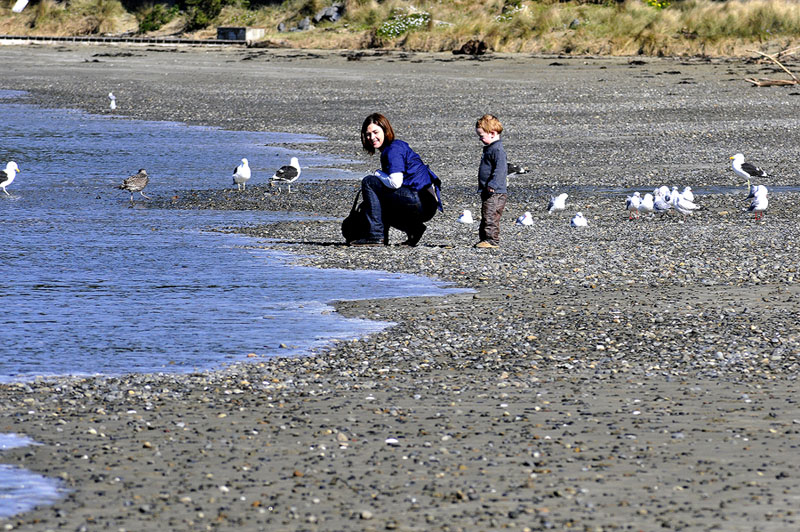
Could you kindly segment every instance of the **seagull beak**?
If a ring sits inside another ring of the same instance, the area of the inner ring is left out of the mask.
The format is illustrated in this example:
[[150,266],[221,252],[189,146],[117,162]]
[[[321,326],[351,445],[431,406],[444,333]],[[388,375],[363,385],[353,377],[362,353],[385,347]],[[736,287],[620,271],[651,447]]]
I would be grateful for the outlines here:
[[734,156],[729,157],[730,160],[733,160],[734,158]]

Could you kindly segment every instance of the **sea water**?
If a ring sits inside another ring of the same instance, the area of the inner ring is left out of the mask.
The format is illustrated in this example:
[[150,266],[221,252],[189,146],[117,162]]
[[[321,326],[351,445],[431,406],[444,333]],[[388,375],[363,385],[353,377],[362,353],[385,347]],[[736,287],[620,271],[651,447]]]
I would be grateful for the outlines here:
[[[313,153],[313,143],[325,141],[321,137],[262,132],[237,132],[173,123],[139,121],[9,102],[21,94],[0,91],[0,110],[4,130],[0,153],[0,168],[13,159],[22,170],[5,195],[0,189],[0,283],[0,307],[5,315],[0,331],[0,382],[29,380],[39,376],[117,374],[132,372],[185,372],[212,369],[253,356],[302,354],[333,339],[358,337],[388,326],[384,323],[342,318],[327,305],[331,300],[444,294],[449,288],[425,277],[370,271],[325,270],[292,266],[287,255],[258,248],[256,239],[210,231],[215,228],[297,219],[302,214],[251,211],[169,210],[142,208],[148,201],[137,193],[131,209],[128,193],[113,187],[143,167],[152,178],[144,193],[159,199],[191,189],[232,188],[231,173],[242,157],[248,158],[253,172],[251,184],[265,183],[274,170],[296,154],[304,167],[302,180],[348,177],[332,167],[339,161]],[[16,469],[2,469],[0,483],[9,486],[9,476],[18,475],[21,483],[34,486],[29,473]],[[7,493],[0,493],[0,515],[19,511],[18,502]],[[309,145],[309,150],[298,153],[281,147],[285,143]],[[49,500],[49,489],[40,489],[43,501]]]

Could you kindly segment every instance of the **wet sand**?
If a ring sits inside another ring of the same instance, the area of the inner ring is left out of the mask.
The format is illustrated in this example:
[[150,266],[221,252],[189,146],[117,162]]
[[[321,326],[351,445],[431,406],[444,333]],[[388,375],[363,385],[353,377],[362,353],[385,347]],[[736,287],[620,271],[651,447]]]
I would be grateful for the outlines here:
[[[477,59],[431,54],[26,46],[0,48],[5,71],[0,88],[28,90],[40,104],[106,113],[109,89],[118,97],[118,115],[244,129],[323,134],[329,141],[314,148],[350,159],[348,169],[365,174],[377,164],[358,150],[358,127],[367,113],[380,110],[444,180],[445,213],[434,218],[418,248],[347,248],[338,231],[358,181],[297,182],[293,194],[277,194],[255,176],[242,195],[229,190],[185,191],[176,198],[153,198],[153,208],[285,209],[318,213],[323,219],[232,229],[256,236],[260,245],[297,252],[297,262],[321,267],[376,268],[431,275],[475,291],[446,297],[340,302],[336,310],[350,316],[394,320],[397,326],[358,341],[340,342],[302,358],[264,360],[194,375],[138,375],[58,380],[0,387],[0,431],[27,434],[43,445],[6,451],[0,459],[61,480],[70,491],[61,502],[2,521],[8,530],[711,530],[790,530],[798,527],[800,411],[794,393],[800,358],[798,322],[798,154],[797,88],[753,89],[743,77],[780,77],[771,67],[734,60],[554,58],[503,55]],[[473,131],[474,120],[488,110],[503,119],[509,159],[531,167],[531,173],[512,177],[499,250],[474,250],[478,227],[456,224],[461,209],[479,210],[475,184],[480,148]],[[684,221],[676,216],[628,221],[623,198],[634,188],[647,192],[659,184],[693,186],[703,209]],[[761,224],[744,211],[745,186],[731,172],[727,158],[740,150],[770,171],[770,208]],[[570,193],[567,212],[549,215],[542,208],[556,190]],[[567,222],[577,209],[589,218],[589,227],[575,231]],[[535,215],[533,227],[516,226],[513,219],[527,209]]]

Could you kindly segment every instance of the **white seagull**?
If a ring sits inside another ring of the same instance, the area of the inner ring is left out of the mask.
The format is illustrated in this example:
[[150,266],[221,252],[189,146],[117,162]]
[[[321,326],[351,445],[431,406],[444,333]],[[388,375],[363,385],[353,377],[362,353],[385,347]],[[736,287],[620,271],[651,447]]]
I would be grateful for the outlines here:
[[17,172],[21,172],[16,162],[10,160],[6,165],[5,169],[1,171],[3,175],[0,175],[0,188],[2,188],[6,195],[10,195],[5,188],[10,185],[11,185],[15,178]]
[[646,193],[642,199],[638,207],[639,212],[649,213],[653,213],[654,209],[654,198],[652,194]]
[[280,182],[287,183],[289,193],[291,193],[291,184],[301,175],[301,169],[297,157],[292,157],[289,165],[285,165],[278,169],[270,179],[270,186],[272,186],[274,182]]
[[662,185],[654,190],[653,192],[653,196],[657,198],[657,197],[661,196],[660,197],[664,198],[669,195],[670,191],[669,187],[665,185]]
[[516,223],[516,224],[525,226],[529,226],[533,225],[533,222],[532,215],[529,211],[525,211],[523,215],[517,218]]
[[113,93],[114,92],[109,92],[108,97],[110,101],[110,105],[109,106],[112,111],[116,109],[117,105],[116,104],[116,98]]
[[586,219],[581,212],[577,212],[570,222],[570,226],[575,227],[587,227],[588,223]]
[[560,211],[565,209],[566,199],[568,198],[568,194],[562,193],[557,196],[552,196],[548,204],[547,208],[549,215],[555,211]]
[[685,217],[691,214],[700,207],[691,201],[685,198],[677,191],[677,187],[674,187],[670,193],[671,203],[674,209]]
[[672,208],[669,195],[661,195],[660,193],[655,196],[653,206],[655,213],[662,215],[668,211]]
[[743,154],[738,153],[731,157],[733,170],[736,175],[746,180],[746,183],[749,187],[751,183],[751,179],[756,178],[762,178],[767,177],[767,173],[763,170],[751,164],[746,162]]
[[681,196],[689,201],[693,202],[695,201],[695,197],[692,190],[690,186],[685,186],[682,192],[681,191]]
[[757,194],[762,194],[766,195],[767,191],[767,187],[764,185],[750,185],[750,192],[746,199],[754,198]]
[[237,184],[237,190],[245,190],[247,181],[251,178],[251,171],[248,162],[247,158],[242,158],[241,163],[234,169],[233,176],[233,184]]
[[763,212],[768,208],[767,188],[762,185],[760,185],[752,195],[753,199],[748,209],[747,210],[754,213],[754,219],[757,221],[763,219]]
[[460,223],[467,224],[472,224],[474,220],[471,212],[469,209],[465,209],[458,219],[459,224]]
[[641,201],[641,195],[639,191],[635,191],[633,195],[626,198],[626,209],[629,213],[629,220],[639,217],[638,211]]

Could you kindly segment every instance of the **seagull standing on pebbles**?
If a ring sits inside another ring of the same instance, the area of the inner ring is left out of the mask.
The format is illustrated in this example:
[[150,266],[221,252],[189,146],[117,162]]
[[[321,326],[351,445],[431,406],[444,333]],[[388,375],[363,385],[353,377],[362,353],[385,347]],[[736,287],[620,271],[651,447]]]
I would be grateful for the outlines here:
[[763,214],[766,210],[768,206],[767,189],[764,185],[760,185],[751,193],[752,201],[747,211],[754,213],[754,218],[757,222],[763,219]]
[[547,208],[549,215],[556,211],[561,211],[565,209],[566,201],[568,194],[562,193],[557,196],[552,196],[548,204]]
[[629,220],[639,217],[638,211],[641,203],[641,197],[640,192],[636,191],[633,195],[626,198],[626,209],[629,213]]
[[289,193],[291,193],[291,183],[298,179],[301,173],[301,169],[297,157],[292,157],[289,165],[285,165],[276,171],[270,180],[270,186],[272,186],[274,182],[280,182],[287,183]]
[[116,109],[117,105],[116,104],[116,98],[113,92],[109,92],[108,97],[110,101],[110,105],[109,106],[112,111]]
[[459,224],[460,223],[467,224],[472,224],[474,220],[471,211],[468,209],[463,211],[463,212],[458,219]]
[[677,187],[674,187],[670,193],[671,203],[674,209],[685,217],[692,214],[694,211],[700,209],[697,205],[691,201],[685,198],[678,192]]
[[237,184],[237,190],[245,191],[247,181],[251,178],[251,171],[248,162],[247,158],[242,158],[241,163],[234,169],[233,176],[233,184]]
[[732,167],[735,174],[745,180],[748,187],[749,187],[753,178],[763,178],[767,177],[767,173],[759,167],[746,162],[743,154],[738,153],[729,158],[732,160]]
[[662,215],[671,209],[672,207],[669,194],[663,196],[660,192],[655,196],[653,205],[655,213]]
[[649,213],[654,213],[654,198],[652,194],[646,193],[642,199],[638,207],[638,212]]
[[144,198],[151,199],[143,193],[143,190],[147,185],[149,181],[149,177],[145,169],[143,168],[138,171],[138,173],[125,179],[122,184],[116,186],[116,188],[129,191],[130,193],[130,202],[133,203],[133,192],[139,192]]
[[588,223],[586,219],[581,212],[577,212],[573,218],[571,219],[570,226],[575,227],[587,227]]
[[526,211],[523,215],[517,218],[516,223],[516,224],[525,226],[529,226],[533,225],[533,223],[532,214],[528,211]]
[[10,195],[5,188],[10,185],[11,185],[15,178],[17,172],[21,172],[16,162],[10,160],[6,165],[5,169],[2,171],[2,175],[0,175],[0,188],[2,188],[6,195]]

